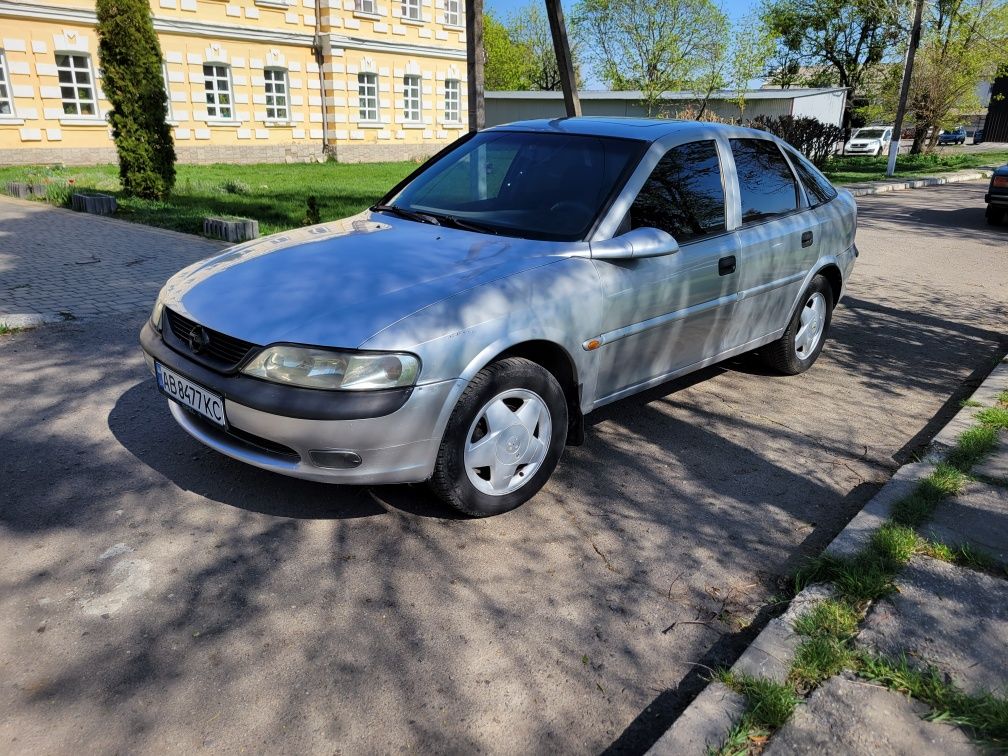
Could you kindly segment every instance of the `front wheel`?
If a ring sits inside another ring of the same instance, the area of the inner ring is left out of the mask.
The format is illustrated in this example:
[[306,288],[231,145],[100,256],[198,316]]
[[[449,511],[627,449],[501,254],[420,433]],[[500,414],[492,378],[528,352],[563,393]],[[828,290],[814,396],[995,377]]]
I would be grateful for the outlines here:
[[542,367],[524,358],[506,358],[487,366],[475,376],[460,398],[450,418],[438,453],[430,486],[440,498],[466,514],[477,517],[499,514],[514,509],[534,496],[546,482],[555,468],[565,445],[568,425],[566,400],[562,389],[554,376]]
[[809,369],[820,354],[829,329],[834,304],[832,287],[824,276],[816,275],[804,293],[797,309],[780,339],[768,345],[762,353],[765,362],[773,369],[787,375],[797,375]]

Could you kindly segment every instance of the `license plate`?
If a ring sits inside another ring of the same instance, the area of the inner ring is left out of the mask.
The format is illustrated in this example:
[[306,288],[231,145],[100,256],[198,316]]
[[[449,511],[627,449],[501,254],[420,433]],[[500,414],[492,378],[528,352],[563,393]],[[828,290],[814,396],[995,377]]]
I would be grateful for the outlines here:
[[216,424],[222,427],[227,427],[223,398],[209,391],[203,387],[183,377],[155,361],[156,376],[159,389],[171,399],[192,410]]

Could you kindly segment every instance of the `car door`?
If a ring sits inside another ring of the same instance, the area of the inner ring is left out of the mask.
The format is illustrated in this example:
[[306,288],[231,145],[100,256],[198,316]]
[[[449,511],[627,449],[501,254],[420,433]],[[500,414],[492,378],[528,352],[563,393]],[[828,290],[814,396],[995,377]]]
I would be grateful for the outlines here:
[[736,232],[740,249],[740,274],[736,317],[727,334],[727,342],[732,346],[742,346],[785,328],[806,274],[817,259],[819,229],[815,216],[807,207],[794,174],[777,143],[769,139],[737,138],[729,140],[738,183],[741,225]]
[[723,337],[737,290],[737,238],[726,230],[726,206],[721,154],[717,140],[708,138],[671,147],[658,161],[632,203],[617,234],[641,227],[656,227],[674,236],[680,249],[671,255],[631,260],[594,260],[603,288],[605,306],[596,392],[599,401],[611,400],[686,369],[723,349]]

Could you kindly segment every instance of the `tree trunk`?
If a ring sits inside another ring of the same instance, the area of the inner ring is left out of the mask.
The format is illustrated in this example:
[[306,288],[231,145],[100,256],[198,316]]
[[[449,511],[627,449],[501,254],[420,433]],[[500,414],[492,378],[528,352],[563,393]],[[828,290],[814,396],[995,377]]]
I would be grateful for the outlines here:
[[915,127],[913,142],[910,150],[910,154],[921,154],[924,141],[926,137],[928,128],[927,124],[918,123]]

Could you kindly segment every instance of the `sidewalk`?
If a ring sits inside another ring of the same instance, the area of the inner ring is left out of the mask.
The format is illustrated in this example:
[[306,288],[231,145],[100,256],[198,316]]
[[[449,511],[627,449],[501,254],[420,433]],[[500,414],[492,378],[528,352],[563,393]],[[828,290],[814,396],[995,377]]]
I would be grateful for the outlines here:
[[958,414],[933,440],[927,459],[904,467],[860,512],[807,571],[813,579],[829,579],[801,590],[784,615],[770,622],[730,670],[720,672],[648,753],[653,754],[753,753],[778,754],[973,754],[1008,748],[1008,441],[1008,360],[1002,361]]
[[98,216],[79,213],[42,203],[0,197],[0,325],[19,327],[104,314],[133,313],[152,306],[157,293],[167,278],[186,265],[215,253],[226,245],[203,238]]
[[849,191],[856,197],[883,193],[888,192],[958,183],[989,178],[991,174],[991,169],[986,168],[955,171],[931,177],[860,182],[837,185]]

